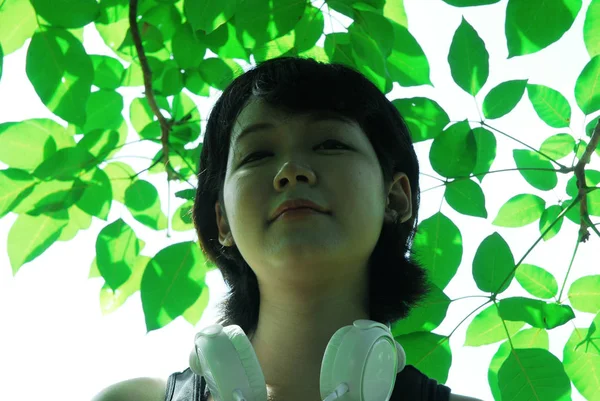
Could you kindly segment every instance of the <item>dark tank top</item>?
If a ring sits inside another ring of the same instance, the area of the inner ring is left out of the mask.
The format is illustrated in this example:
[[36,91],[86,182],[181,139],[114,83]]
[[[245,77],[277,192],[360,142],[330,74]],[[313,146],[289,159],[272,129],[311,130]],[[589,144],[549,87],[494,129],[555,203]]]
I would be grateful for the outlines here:
[[[395,385],[389,401],[450,401],[451,388],[439,383],[435,380],[429,378],[411,365],[406,365],[404,369],[397,375]],[[204,379],[194,373],[188,368],[181,372],[177,372],[170,375],[167,382],[166,395],[165,401],[208,401],[209,390]]]

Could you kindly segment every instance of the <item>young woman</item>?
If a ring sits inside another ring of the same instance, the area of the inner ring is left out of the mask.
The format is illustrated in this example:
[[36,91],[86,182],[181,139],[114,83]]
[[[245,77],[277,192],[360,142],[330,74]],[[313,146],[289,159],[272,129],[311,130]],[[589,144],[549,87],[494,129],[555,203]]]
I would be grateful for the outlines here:
[[[240,358],[259,363],[248,380],[266,384],[266,398],[257,401],[321,401],[321,370],[326,349],[339,328],[369,321],[386,329],[409,313],[429,292],[426,270],[413,259],[411,248],[417,225],[420,196],[419,185],[419,165],[406,124],[390,101],[365,76],[343,65],[322,63],[309,59],[283,57],[266,61],[236,78],[221,95],[210,114],[204,137],[194,209],[194,222],[203,251],[219,268],[230,291],[221,306],[221,326],[237,325],[243,330],[236,343],[249,346]],[[213,397],[214,382],[232,377],[201,377],[189,368],[164,380],[136,379],[111,386],[98,396],[97,401],[133,399],[180,401],[218,401],[220,395]],[[399,373],[393,372],[390,401],[465,401],[474,399],[450,394],[450,390],[408,364]],[[355,389],[351,399],[359,399]]]

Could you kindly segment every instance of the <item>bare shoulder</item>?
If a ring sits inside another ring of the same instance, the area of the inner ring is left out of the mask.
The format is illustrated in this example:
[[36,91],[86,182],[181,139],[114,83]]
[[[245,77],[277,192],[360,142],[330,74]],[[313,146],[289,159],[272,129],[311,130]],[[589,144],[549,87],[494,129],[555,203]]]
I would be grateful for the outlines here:
[[482,401],[482,400],[475,398],[470,397],[451,393],[450,396],[449,400],[452,401]]
[[166,387],[167,381],[160,378],[140,377],[119,382],[108,386],[95,396],[92,401],[165,401]]

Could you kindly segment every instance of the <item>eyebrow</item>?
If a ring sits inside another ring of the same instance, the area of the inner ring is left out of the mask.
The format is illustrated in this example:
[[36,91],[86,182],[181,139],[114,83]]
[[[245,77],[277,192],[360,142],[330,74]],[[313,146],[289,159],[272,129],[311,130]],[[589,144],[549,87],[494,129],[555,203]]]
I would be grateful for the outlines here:
[[[338,113],[331,111],[325,110],[316,111],[310,112],[306,114],[311,120],[311,122],[316,122],[328,120],[334,120],[346,123],[352,125],[356,123],[356,121],[350,118]],[[233,144],[237,143],[244,137],[251,133],[275,127],[274,123],[266,122],[259,122],[247,126],[232,140]]]

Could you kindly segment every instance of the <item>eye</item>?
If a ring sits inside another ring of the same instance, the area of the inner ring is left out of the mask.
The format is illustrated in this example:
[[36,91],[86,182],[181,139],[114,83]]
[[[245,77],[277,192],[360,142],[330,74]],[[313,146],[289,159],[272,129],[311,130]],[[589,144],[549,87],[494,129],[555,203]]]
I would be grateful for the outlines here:
[[[269,154],[269,152],[259,151],[260,152],[256,152],[252,153],[245,158],[240,164],[241,165],[249,162],[256,158],[254,156]],[[343,148],[350,149],[350,148],[341,142],[336,140],[330,139],[320,143],[317,147],[319,147],[327,143],[333,143],[336,145],[330,145],[330,147],[337,146],[342,146]]]

